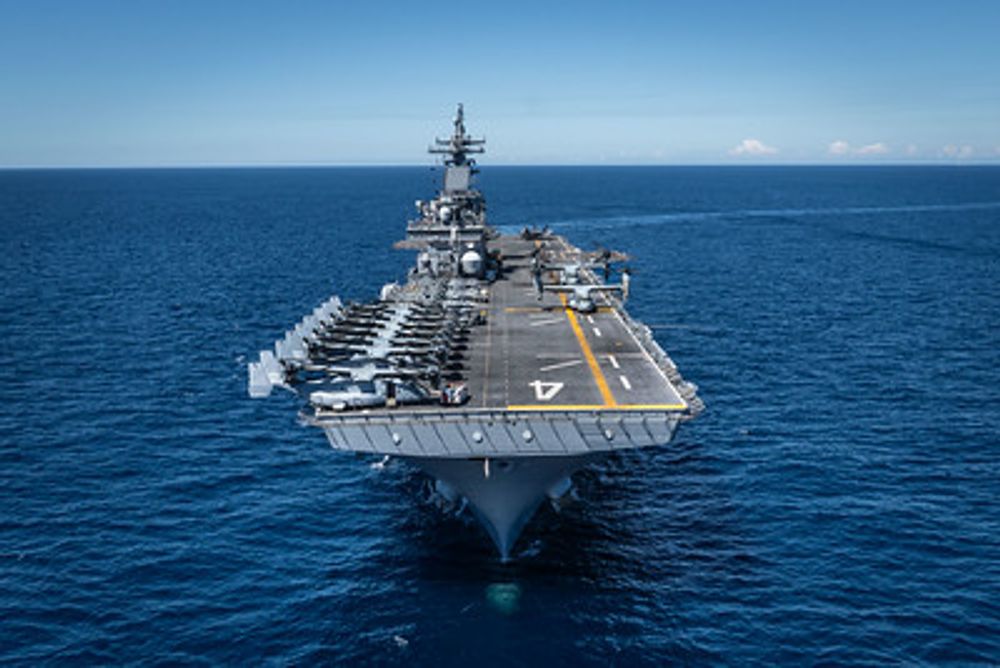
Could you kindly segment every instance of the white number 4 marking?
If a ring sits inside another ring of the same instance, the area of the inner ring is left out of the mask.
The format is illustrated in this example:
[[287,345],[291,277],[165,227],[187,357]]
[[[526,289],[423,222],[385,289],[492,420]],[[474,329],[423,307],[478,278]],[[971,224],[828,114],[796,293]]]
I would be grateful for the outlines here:
[[534,388],[537,401],[549,401],[564,387],[564,383],[560,382],[544,382],[540,380],[535,380],[528,384]]

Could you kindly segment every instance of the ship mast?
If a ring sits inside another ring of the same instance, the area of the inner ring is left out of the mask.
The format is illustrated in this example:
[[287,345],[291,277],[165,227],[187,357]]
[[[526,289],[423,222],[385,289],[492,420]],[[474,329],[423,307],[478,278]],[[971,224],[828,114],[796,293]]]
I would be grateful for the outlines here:
[[454,121],[454,128],[452,136],[446,139],[436,138],[433,146],[429,147],[428,151],[433,154],[445,154],[444,162],[447,167],[458,167],[467,166],[474,169],[476,160],[468,158],[468,154],[480,154],[484,152],[485,138],[473,138],[467,134],[464,124],[464,112],[462,103],[459,103]]
[[486,206],[484,196],[473,187],[473,176],[478,173],[474,156],[485,152],[485,139],[471,137],[465,129],[463,105],[459,102],[453,124],[453,134],[447,138],[435,138],[433,143],[428,149],[428,153],[441,155],[445,168],[442,187],[437,196],[429,202],[417,201],[418,218],[409,222],[407,226],[407,239],[396,244],[396,248],[424,249],[429,246],[449,252],[474,247],[485,257],[486,253],[485,245],[487,238],[494,233],[486,224]]

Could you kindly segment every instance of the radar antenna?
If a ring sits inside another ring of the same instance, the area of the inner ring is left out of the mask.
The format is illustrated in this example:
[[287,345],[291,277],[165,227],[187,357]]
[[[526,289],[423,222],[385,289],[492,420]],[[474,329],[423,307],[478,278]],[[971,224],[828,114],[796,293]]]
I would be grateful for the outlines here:
[[452,136],[446,139],[436,138],[435,144],[428,149],[431,154],[445,154],[444,162],[446,166],[464,166],[475,167],[475,161],[469,158],[468,154],[480,154],[484,152],[485,138],[473,138],[466,134],[464,123],[464,112],[462,103],[459,103],[454,121],[454,130]]

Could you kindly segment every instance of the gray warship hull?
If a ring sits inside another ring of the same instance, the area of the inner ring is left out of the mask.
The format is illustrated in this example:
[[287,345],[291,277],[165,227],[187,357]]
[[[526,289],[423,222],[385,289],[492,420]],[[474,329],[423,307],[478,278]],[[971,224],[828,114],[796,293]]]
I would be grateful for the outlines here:
[[[680,422],[693,418],[703,408],[693,385],[684,381],[649,329],[632,319],[624,308],[629,286],[608,286],[599,279],[600,266],[562,237],[538,230],[503,236],[485,225],[485,206],[480,194],[471,188],[472,163],[467,156],[477,144],[465,135],[460,112],[453,138],[438,141],[448,155],[445,187],[432,203],[417,202],[422,217],[410,223],[404,247],[421,251],[406,283],[385,286],[378,301],[345,306],[332,297],[250,366],[250,394],[263,397],[275,386],[293,389],[306,400],[302,421],[323,429],[333,449],[402,458],[434,478],[442,495],[466,499],[505,559],[540,503],[567,493],[573,472],[614,450],[664,445],[671,440]],[[610,273],[605,253],[604,274]]]

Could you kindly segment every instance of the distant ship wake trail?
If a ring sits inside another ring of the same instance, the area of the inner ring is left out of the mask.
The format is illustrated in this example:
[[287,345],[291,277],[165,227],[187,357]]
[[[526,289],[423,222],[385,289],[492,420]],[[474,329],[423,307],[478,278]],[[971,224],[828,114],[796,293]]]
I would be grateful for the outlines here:
[[686,223],[704,221],[782,217],[849,216],[909,213],[930,213],[971,211],[1000,209],[1000,201],[987,201],[970,203],[859,207],[795,208],[783,209],[749,209],[709,212],[684,212],[642,215],[638,216],[618,216],[599,218],[562,220],[549,223],[549,227],[558,230],[613,227],[621,225],[653,225],[674,222]]

